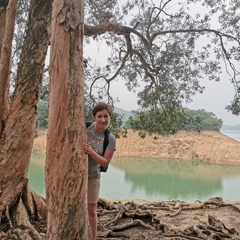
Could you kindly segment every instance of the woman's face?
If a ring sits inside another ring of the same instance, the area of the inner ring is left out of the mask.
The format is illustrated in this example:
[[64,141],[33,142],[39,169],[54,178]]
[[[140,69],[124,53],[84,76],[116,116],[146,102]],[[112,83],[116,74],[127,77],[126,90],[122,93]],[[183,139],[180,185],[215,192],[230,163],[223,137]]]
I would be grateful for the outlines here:
[[107,110],[105,108],[104,110],[97,112],[95,116],[94,115],[94,119],[96,123],[99,127],[101,126],[103,127],[104,125],[105,129],[108,125],[110,121],[110,116]]

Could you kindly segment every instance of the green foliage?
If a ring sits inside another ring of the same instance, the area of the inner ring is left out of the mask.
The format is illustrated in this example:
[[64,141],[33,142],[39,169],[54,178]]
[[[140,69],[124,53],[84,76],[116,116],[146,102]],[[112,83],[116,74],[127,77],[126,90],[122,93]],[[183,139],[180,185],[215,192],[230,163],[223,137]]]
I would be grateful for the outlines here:
[[136,112],[133,118],[131,116],[127,124],[133,129],[139,131],[139,134],[141,138],[145,137],[147,133],[152,134],[160,134],[158,135],[172,134],[176,133],[179,129],[183,127],[185,123],[185,117],[182,111],[181,110],[177,111],[152,110],[145,112]]
[[47,128],[48,126],[48,102],[46,101],[40,101],[39,104],[38,120],[38,127],[43,128]]
[[[240,97],[236,96],[232,102],[231,101],[231,105],[228,105],[226,108],[227,110],[231,112],[235,115],[238,116],[240,113]],[[240,94],[240,87],[238,90]]]
[[178,109],[180,110],[174,110],[169,112],[162,110],[153,110],[145,112],[137,112],[132,118],[131,116],[129,120],[126,124],[126,127],[129,127],[135,130],[139,131],[140,137],[144,138],[147,133],[151,135],[157,135],[174,134],[180,130],[198,130],[196,131],[209,130],[220,131],[223,121],[219,119],[212,113],[207,112],[204,110],[202,110]]
[[196,129],[200,131],[205,130],[209,130],[220,131],[220,130],[222,126],[223,122],[221,119],[217,118],[215,114],[211,112],[207,112],[203,109],[197,110],[184,109],[186,115],[187,114],[190,120],[191,119],[193,120],[188,122],[187,122],[186,126],[182,129],[191,130],[196,130]]

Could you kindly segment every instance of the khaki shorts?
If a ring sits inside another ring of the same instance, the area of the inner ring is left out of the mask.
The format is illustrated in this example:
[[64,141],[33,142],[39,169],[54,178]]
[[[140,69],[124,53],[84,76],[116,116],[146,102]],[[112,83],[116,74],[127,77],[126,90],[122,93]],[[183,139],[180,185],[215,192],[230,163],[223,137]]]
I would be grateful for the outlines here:
[[97,203],[99,198],[100,184],[100,178],[95,178],[97,179],[88,179],[88,200],[87,198],[88,203]]

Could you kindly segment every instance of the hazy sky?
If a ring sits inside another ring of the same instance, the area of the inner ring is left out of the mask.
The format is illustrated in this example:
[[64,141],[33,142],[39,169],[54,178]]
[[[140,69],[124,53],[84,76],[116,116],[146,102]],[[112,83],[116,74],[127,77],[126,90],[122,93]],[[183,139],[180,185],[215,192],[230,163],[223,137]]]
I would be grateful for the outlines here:
[[[193,98],[193,102],[190,104],[184,106],[188,108],[195,110],[200,109],[204,109],[208,112],[213,112],[217,117],[222,119],[225,125],[233,125],[240,124],[240,117],[235,116],[228,112],[225,108],[233,99],[234,94],[234,90],[233,85],[229,82],[228,78],[224,78],[223,75],[220,82],[212,82],[206,81],[202,82],[206,88],[203,94],[199,94]],[[136,93],[128,91],[124,85],[124,81],[118,81],[114,81],[111,87],[111,93],[114,98],[119,98],[120,102],[115,104],[116,106],[123,109],[129,111],[138,109],[137,101],[137,97]],[[104,58],[108,57],[107,51],[105,48],[103,54],[99,53],[103,50],[102,46],[97,46],[96,42],[84,48],[84,50],[87,54],[86,55],[91,57],[95,56],[97,61],[101,60],[102,64],[104,62]]]
[[213,112],[217,117],[222,119],[225,125],[233,125],[240,124],[240,117],[238,117],[227,111],[225,108],[233,99],[234,95],[234,89],[232,84],[226,79],[226,80],[222,79],[221,82],[212,82],[206,81],[205,85],[206,89],[204,93],[195,97],[193,103],[189,104],[187,107],[191,109],[200,109],[202,108],[209,112]]
[[[210,82],[206,81],[204,84],[206,88],[203,94],[199,94],[193,98],[193,102],[187,105],[185,105],[187,108],[196,110],[199,109],[204,109],[208,112],[213,112],[217,117],[222,119],[225,125],[233,125],[240,124],[240,117],[237,117],[228,112],[224,107],[229,104],[232,100],[234,95],[233,87],[226,79],[225,83],[223,80],[220,82]],[[135,110],[138,108],[137,102],[137,98],[136,94],[127,90],[123,83],[119,82],[114,82],[111,93],[112,93],[114,97],[118,97],[120,101],[119,103],[116,103],[116,106],[128,111]]]

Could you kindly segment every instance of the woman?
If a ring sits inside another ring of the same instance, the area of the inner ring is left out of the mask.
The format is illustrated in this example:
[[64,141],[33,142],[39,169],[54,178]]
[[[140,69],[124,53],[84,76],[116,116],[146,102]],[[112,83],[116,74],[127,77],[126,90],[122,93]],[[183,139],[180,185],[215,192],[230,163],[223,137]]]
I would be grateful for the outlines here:
[[88,201],[88,210],[89,220],[91,228],[92,234],[92,239],[95,240],[97,235],[97,204],[99,195],[100,185],[100,166],[106,167],[110,162],[116,149],[116,140],[115,136],[111,133],[109,135],[109,142],[107,146],[103,156],[102,157],[103,149],[103,144],[106,128],[109,126],[112,110],[110,105],[103,102],[99,102],[93,109],[92,113],[93,113],[94,122],[92,124],[87,130],[87,136],[88,142],[83,145],[85,154],[88,154]]

